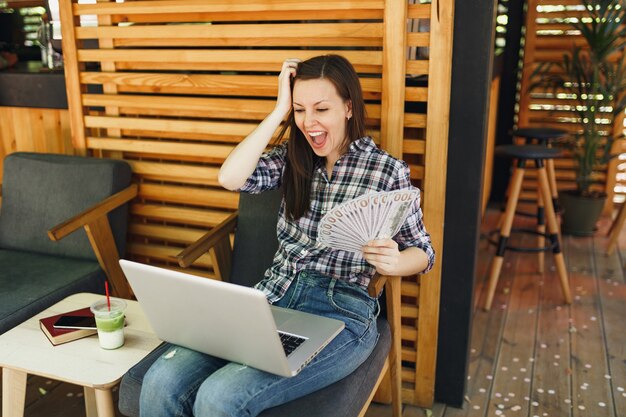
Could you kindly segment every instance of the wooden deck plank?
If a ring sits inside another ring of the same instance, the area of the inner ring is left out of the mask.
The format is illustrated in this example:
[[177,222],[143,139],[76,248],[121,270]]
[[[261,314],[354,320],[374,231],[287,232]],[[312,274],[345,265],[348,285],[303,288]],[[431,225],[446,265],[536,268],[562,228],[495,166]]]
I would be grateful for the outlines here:
[[603,234],[594,236],[593,254],[596,267],[596,272],[602,317],[605,333],[605,339],[608,361],[610,380],[610,393],[613,397],[612,402],[607,404],[607,407],[613,407],[615,416],[626,416],[626,333],[624,329],[624,313],[626,309],[626,290],[625,277],[622,260],[616,250],[608,257],[605,251],[608,239]]
[[571,332],[572,390],[573,388],[572,407],[574,417],[615,417],[612,407],[606,407],[610,402],[610,383],[606,376],[609,372],[604,343],[604,331],[599,308],[599,300],[592,254],[592,238],[570,238],[565,246],[571,285],[574,290],[574,303],[571,308],[571,315],[572,323],[576,328],[576,332]]
[[[536,253],[520,253],[518,257],[511,284],[503,289],[511,293],[506,309],[504,328],[501,337],[499,351],[488,411],[488,416],[510,413],[528,414],[530,405],[528,398],[530,394],[530,384],[523,379],[527,376],[530,363],[529,359],[534,349],[537,318],[537,307],[539,299],[539,277]],[[524,235],[520,242],[521,246],[530,246],[534,244],[535,238],[529,235]],[[524,227],[534,227],[534,222],[525,221]],[[505,258],[511,253],[507,251]]]
[[[86,415],[85,410],[83,389],[76,385],[64,383],[57,383],[46,385],[47,379],[31,377],[28,383],[38,390],[35,394],[38,398],[25,409],[25,416],[38,415],[45,415],[48,417],[80,416]],[[44,395],[39,389],[40,388],[46,390]]]
[[571,417],[571,392],[570,335],[570,308],[565,306],[558,276],[555,270],[552,256],[546,255],[546,272],[541,282],[542,288],[539,307],[539,317],[536,337],[534,361],[528,365],[532,368],[531,381],[531,415],[558,417]]

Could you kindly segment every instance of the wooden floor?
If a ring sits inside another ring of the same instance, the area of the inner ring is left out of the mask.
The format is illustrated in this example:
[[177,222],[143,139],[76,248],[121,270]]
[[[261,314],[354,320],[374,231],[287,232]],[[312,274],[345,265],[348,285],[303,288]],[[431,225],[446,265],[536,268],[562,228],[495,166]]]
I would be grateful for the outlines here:
[[[409,406],[404,407],[403,417],[610,417],[626,417],[626,282],[624,265],[626,254],[626,231],[622,232],[618,250],[611,257],[605,254],[606,239],[604,235],[611,220],[603,219],[595,236],[588,238],[563,237],[563,246],[574,302],[571,306],[564,305],[551,255],[547,253],[545,273],[537,273],[535,254],[507,252],[491,312],[484,312],[480,307],[484,301],[484,281],[494,249],[482,238],[479,251],[469,371],[464,408],[460,409],[437,404],[430,410]],[[54,382],[41,378],[31,377],[28,384],[26,417],[84,417],[82,390],[76,386]],[[365,417],[385,417],[391,415],[390,407],[373,403]],[[497,212],[488,211],[482,231],[490,230],[496,222]],[[516,243],[528,245],[534,244],[529,235],[523,235]]]

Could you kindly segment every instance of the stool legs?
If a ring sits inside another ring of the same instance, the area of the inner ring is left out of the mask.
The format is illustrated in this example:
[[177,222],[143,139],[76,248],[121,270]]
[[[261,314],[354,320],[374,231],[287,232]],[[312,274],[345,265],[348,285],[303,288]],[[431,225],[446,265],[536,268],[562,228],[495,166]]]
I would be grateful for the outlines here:
[[[540,190],[537,190],[537,232],[540,233],[537,238],[537,247],[541,248],[545,246],[545,233],[546,229],[545,224],[545,216],[544,201],[542,196]],[[538,251],[538,272],[543,274],[545,263],[545,255],[544,251]]]
[[502,217],[502,225],[500,229],[500,234],[495,256],[492,261],[487,289],[487,293],[484,310],[490,310],[503,261],[504,254],[506,245],[509,238],[517,204],[522,185],[525,170],[523,166],[523,161],[520,166],[514,170],[511,182],[510,193],[508,197],[504,214]]
[[548,178],[551,193],[553,208],[554,206],[555,211],[559,211],[558,198],[558,193],[556,176],[555,171],[554,160],[549,158],[546,162],[546,166]]
[[[559,230],[553,205],[551,204],[545,204],[545,211],[549,235],[553,245],[553,252],[556,266],[566,304],[571,304],[572,300],[567,271],[560,245]],[[538,160],[536,161],[541,194],[543,197],[544,201],[550,201],[551,193],[547,173],[542,161]]]
[[[567,304],[571,304],[572,300],[567,271],[561,250],[558,223],[556,218],[548,176],[543,160],[535,160],[539,182],[538,203],[543,206],[542,212],[545,213],[545,219],[547,223],[547,229],[564,298]],[[510,194],[506,204],[506,208],[503,216],[502,225],[495,255],[491,264],[484,309],[490,311],[503,262],[504,255],[511,230],[516,208],[519,198],[525,171],[524,166],[524,161],[521,161],[515,170],[511,181]],[[542,271],[543,265],[539,264]],[[546,205],[541,202],[548,202]],[[543,247],[544,243],[539,247]]]

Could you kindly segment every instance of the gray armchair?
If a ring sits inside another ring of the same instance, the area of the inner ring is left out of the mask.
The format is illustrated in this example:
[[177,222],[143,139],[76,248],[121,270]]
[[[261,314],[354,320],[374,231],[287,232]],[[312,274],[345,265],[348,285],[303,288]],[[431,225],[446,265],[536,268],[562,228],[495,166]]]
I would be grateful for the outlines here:
[[[310,416],[331,417],[352,417],[363,416],[384,376],[389,374],[391,378],[381,384],[388,386],[387,393],[393,405],[393,416],[401,416],[400,343],[400,277],[377,276],[370,285],[369,293],[379,295],[385,285],[387,303],[386,316],[378,318],[379,340],[372,354],[354,373],[330,386],[294,401],[261,412],[260,417],[306,417]],[[218,274],[236,284],[251,286],[260,280],[271,263],[277,247],[276,226],[280,195],[277,190],[256,195],[240,194],[239,210],[178,255],[178,262],[183,267],[187,267],[197,258],[208,251],[212,253]],[[122,414],[131,417],[139,417],[139,396],[144,375],[152,363],[163,353],[165,345],[160,346],[126,374],[122,380],[119,393],[119,408]],[[235,230],[234,248],[231,255],[229,235]]]
[[20,323],[67,296],[79,292],[103,293],[104,281],[107,276],[115,294],[122,297],[129,297],[131,293],[117,262],[125,247],[127,223],[127,202],[137,194],[137,187],[131,183],[131,168],[123,161],[54,154],[28,153],[19,152],[8,155],[4,160],[1,194],[0,219],[0,334]]

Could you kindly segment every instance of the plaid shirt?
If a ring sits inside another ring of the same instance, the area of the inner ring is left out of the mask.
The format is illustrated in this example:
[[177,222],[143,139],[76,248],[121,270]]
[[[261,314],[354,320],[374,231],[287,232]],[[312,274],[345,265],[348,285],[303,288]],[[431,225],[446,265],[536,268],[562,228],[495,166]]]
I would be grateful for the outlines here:
[[[369,192],[386,191],[412,188],[407,164],[378,149],[371,138],[365,137],[352,143],[347,151],[334,165],[332,179],[328,179],[323,160],[316,166],[311,188],[312,196],[310,209],[299,219],[291,221],[285,216],[285,201],[281,203],[277,227],[277,234],[279,245],[271,267],[265,272],[265,278],[255,286],[264,292],[272,303],[282,298],[297,273],[303,270],[312,270],[334,278],[340,279],[366,287],[375,272],[375,268],[365,261],[359,254],[325,247],[316,242],[319,223],[324,214],[338,204]],[[286,159],[287,142],[262,155],[255,170],[239,191],[257,193],[280,187]],[[435,256],[431,241],[422,221],[422,213],[418,196],[412,211],[397,235],[393,238],[398,244],[400,250],[410,247],[418,247],[428,255],[428,265],[424,272],[432,268]]]

